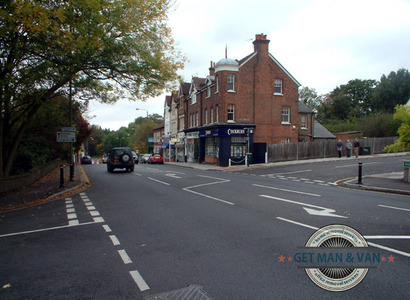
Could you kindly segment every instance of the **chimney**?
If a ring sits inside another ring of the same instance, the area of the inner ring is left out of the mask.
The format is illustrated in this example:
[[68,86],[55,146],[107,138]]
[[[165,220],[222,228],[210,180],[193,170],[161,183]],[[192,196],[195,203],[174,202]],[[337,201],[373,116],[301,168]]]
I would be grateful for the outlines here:
[[255,37],[255,41],[253,42],[254,46],[254,52],[264,52],[268,53],[268,47],[270,40],[266,39],[267,35],[265,35],[262,33],[260,34],[256,34]]
[[210,74],[209,72],[210,76],[214,76],[215,74],[215,62],[211,61],[210,64],[210,69],[209,67]]

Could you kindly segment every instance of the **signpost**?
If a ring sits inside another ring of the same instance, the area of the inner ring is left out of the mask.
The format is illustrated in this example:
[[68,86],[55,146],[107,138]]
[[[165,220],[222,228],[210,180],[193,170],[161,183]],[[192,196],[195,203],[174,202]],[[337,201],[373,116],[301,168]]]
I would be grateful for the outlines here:
[[76,142],[76,132],[64,131],[58,131],[57,134],[57,142],[67,142],[72,143]]

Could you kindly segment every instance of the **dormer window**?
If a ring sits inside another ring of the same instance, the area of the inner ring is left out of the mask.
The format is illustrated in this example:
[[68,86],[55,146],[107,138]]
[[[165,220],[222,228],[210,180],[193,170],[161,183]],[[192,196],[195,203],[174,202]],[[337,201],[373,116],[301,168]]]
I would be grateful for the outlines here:
[[195,104],[196,102],[196,93],[193,93],[191,96],[191,104]]

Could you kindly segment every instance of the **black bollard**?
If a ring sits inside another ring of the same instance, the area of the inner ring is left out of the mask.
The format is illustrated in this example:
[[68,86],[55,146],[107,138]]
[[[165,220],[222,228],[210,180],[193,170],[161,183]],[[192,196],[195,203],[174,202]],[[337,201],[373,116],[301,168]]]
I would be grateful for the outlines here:
[[70,165],[70,181],[73,181],[74,179],[74,162],[71,162]]
[[64,186],[64,165],[60,165],[60,188],[63,188]]
[[358,165],[358,182],[356,183],[361,184],[362,184],[362,162],[359,162]]

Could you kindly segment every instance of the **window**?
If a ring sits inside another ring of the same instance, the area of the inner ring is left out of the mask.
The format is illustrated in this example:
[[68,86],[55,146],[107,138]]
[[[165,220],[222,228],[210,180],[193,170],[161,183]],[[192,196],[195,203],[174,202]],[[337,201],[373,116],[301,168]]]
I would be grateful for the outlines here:
[[290,107],[288,106],[283,106],[282,109],[282,116],[281,121],[282,125],[283,123],[288,124],[290,123]]
[[281,141],[283,144],[288,143],[290,143],[290,138],[282,138]]
[[216,88],[215,93],[218,93],[219,91],[219,78],[220,77],[216,76]]
[[209,110],[205,109],[205,124],[208,124],[208,111]]
[[219,107],[220,106],[216,105],[216,122],[219,122]]
[[306,129],[308,128],[307,125],[308,127],[307,121],[308,123],[308,117],[306,115],[302,115],[300,120],[301,122],[301,127],[302,129]]
[[228,74],[228,90],[233,91],[235,91],[235,75],[233,74]]
[[208,86],[207,89],[207,93],[206,97],[209,98],[211,93],[210,89],[211,91],[210,86]]
[[184,121],[184,116],[180,117],[180,130],[186,129],[185,128],[184,124],[185,126]]
[[214,109],[212,106],[210,110],[211,118],[211,123],[214,123]]
[[191,97],[191,104],[195,104],[196,102],[196,93],[193,93]]
[[199,114],[197,111],[195,115],[196,123],[195,121],[195,126],[198,126],[199,124]]
[[281,94],[279,95],[283,94],[282,85],[282,80],[279,79],[275,79],[274,82],[274,94]]
[[228,122],[234,122],[234,112],[235,108],[234,104],[229,104],[228,107]]

